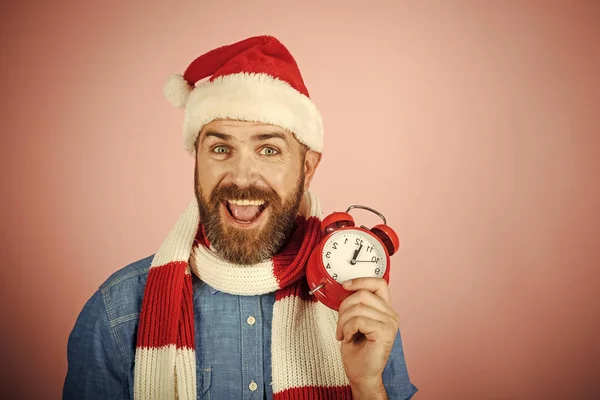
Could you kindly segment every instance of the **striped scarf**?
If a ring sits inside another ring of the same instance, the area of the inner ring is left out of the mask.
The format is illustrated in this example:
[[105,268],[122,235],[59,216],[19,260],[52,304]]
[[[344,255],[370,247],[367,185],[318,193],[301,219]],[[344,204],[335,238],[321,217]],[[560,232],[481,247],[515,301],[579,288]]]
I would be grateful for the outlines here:
[[165,400],[170,399],[195,400],[197,395],[194,314],[191,273],[193,273],[215,289],[235,295],[258,295],[275,292],[272,326],[272,384],[274,399],[351,399],[351,393],[340,355],[340,344],[335,338],[337,313],[309,296],[304,271],[310,253],[321,238],[318,199],[308,191],[305,196],[311,206],[307,216],[298,216],[297,227],[284,248],[270,260],[253,265],[238,265],[227,262],[219,257],[201,234],[197,201],[193,200],[184,212],[153,258],[145,289],[139,323],[134,372],[134,398],[141,400]]

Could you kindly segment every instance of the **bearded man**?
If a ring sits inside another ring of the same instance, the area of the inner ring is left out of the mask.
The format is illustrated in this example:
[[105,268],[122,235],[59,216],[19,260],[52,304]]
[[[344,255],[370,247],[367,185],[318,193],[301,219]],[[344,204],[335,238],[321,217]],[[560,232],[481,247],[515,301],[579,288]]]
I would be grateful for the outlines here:
[[410,399],[417,390],[409,380],[400,337],[398,315],[392,307],[387,283],[381,278],[358,278],[343,284],[352,293],[335,312],[310,295],[304,272],[309,254],[321,239],[319,202],[309,188],[322,156],[323,132],[321,115],[310,98],[297,65],[287,48],[273,36],[257,36],[215,49],[193,60],[182,76],[171,76],[164,89],[172,104],[185,109],[184,146],[195,159],[195,196],[157,252],[114,273],[85,304],[68,341],[68,370],[63,391],[64,399],[386,399]]

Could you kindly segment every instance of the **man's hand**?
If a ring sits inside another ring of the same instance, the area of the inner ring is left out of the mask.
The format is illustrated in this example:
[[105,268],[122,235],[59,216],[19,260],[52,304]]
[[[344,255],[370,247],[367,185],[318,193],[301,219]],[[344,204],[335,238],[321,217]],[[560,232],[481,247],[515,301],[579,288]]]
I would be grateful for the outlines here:
[[336,335],[337,339],[342,341],[341,348],[341,355],[347,377],[350,382],[354,399],[388,399],[383,384],[382,375],[399,328],[399,317],[392,307],[389,289],[386,281],[381,278],[358,278],[351,281],[346,281],[343,285],[346,290],[356,291],[342,302],[339,309],[339,316]]

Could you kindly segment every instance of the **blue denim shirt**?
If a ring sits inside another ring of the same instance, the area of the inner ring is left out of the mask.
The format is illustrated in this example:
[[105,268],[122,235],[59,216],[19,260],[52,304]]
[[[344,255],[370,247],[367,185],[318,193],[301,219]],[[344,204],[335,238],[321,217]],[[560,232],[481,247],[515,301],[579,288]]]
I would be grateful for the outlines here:
[[[271,374],[271,327],[274,293],[256,296],[236,296],[217,291],[194,276],[193,285],[196,334],[197,386],[198,399],[272,399]],[[63,390],[63,399],[133,399],[133,377],[137,327],[146,280],[153,255],[131,264],[113,274],[86,303],[75,324],[68,341],[68,369]],[[384,384],[390,399],[410,399],[417,390],[409,381],[399,332],[383,375]]]

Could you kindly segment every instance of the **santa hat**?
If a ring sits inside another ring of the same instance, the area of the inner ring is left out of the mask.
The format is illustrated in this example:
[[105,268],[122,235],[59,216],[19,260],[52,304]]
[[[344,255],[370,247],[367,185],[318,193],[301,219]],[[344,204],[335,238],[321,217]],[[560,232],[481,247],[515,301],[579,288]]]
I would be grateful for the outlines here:
[[279,40],[270,36],[257,36],[232,44],[220,47],[198,57],[188,66],[183,75],[172,75],[167,81],[164,89],[166,98],[178,108],[185,108],[185,115],[183,131],[185,149],[192,156],[195,152],[195,141],[203,126],[216,119],[232,119],[267,123],[279,126],[292,132],[299,141],[317,152],[321,152],[323,145],[323,128],[321,116],[316,106],[310,98],[297,64],[290,52]]

